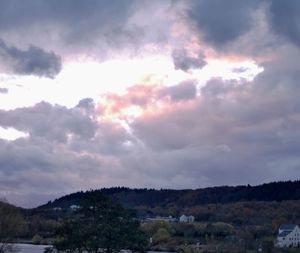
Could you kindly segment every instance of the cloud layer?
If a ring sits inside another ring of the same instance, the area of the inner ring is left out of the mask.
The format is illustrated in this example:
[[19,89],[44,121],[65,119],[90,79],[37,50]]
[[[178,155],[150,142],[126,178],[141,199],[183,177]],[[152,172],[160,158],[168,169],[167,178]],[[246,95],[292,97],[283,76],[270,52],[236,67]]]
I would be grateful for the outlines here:
[[19,75],[35,75],[41,77],[46,76],[44,77],[53,78],[60,72],[62,65],[60,57],[52,52],[46,52],[42,49],[34,46],[30,46],[27,50],[21,50],[15,47],[10,47],[6,45],[4,41],[0,40],[0,63],[4,66],[4,70]]
[[[21,107],[11,110],[0,109],[0,128],[13,128],[28,135],[12,141],[0,139],[0,194],[20,205],[31,206],[69,192],[85,189],[122,185],[132,187],[181,188],[194,188],[217,185],[255,184],[277,180],[298,179],[300,175],[300,112],[299,21],[298,14],[300,6],[297,1],[264,0],[260,1],[222,0],[159,1],[105,1],[82,1],[72,0],[37,1],[5,0],[0,3],[0,49],[0,65],[2,73],[18,75],[33,75],[52,78],[55,84],[55,77],[63,67],[62,63],[79,56],[94,57],[96,61],[102,61],[111,54],[115,56],[134,55],[162,54],[169,58],[177,74],[187,76],[186,80],[165,85],[160,82],[147,82],[149,76],[135,83],[124,92],[102,94],[98,101],[84,97],[72,108],[43,101],[31,106]],[[241,77],[232,79],[222,73],[222,69],[215,68],[208,81],[203,77],[213,62],[237,63],[233,71]],[[260,66],[264,70],[253,79],[245,79],[242,75],[247,69],[237,64],[243,60]],[[0,89],[1,96],[7,96],[14,92],[8,85]],[[73,83],[75,87],[86,83]],[[68,95],[72,95],[73,90],[67,90]]]

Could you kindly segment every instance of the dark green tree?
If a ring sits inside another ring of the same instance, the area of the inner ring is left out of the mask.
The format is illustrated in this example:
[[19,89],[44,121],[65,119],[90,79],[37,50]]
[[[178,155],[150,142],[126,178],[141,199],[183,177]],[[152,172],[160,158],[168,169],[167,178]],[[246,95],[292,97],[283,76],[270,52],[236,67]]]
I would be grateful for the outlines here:
[[7,203],[4,199],[0,199],[0,253],[6,253],[15,252],[15,247],[11,244],[10,243],[14,242],[14,240],[21,232],[24,222],[23,216],[22,215],[19,209]]
[[75,213],[73,218],[64,222],[57,232],[58,238],[54,244],[54,248],[60,251],[71,252],[83,252],[96,253],[103,252],[110,253],[117,252],[122,249],[129,249],[135,251],[141,252],[145,251],[147,245],[147,241],[144,233],[140,230],[140,226],[139,222],[131,212],[125,209],[119,204],[108,198],[99,192],[91,192],[88,198],[83,204],[81,208]]

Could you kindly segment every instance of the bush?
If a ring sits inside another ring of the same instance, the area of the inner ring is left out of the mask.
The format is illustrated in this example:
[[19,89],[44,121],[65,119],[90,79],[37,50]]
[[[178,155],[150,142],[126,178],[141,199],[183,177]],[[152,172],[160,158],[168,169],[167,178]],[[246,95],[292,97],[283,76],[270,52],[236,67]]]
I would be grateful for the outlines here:
[[41,244],[41,243],[43,239],[43,237],[37,234],[35,235],[34,235],[32,239],[32,243],[38,245],[36,244]]

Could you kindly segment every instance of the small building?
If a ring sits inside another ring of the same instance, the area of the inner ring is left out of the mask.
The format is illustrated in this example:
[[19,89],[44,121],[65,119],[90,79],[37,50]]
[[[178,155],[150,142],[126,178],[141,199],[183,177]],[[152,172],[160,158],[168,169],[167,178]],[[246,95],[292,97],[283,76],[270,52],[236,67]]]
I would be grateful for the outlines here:
[[300,228],[295,224],[283,224],[279,227],[277,239],[275,246],[282,248],[287,247],[299,247],[300,245]]
[[153,218],[146,218],[145,221],[161,221],[172,222],[176,222],[177,220],[175,217],[174,219],[171,215],[167,217],[157,216]]
[[179,222],[192,223],[195,221],[195,217],[191,215],[189,216],[187,216],[183,214],[183,215],[180,216],[179,221]]
[[80,206],[78,205],[71,205],[70,208],[72,210],[76,210],[80,208]]

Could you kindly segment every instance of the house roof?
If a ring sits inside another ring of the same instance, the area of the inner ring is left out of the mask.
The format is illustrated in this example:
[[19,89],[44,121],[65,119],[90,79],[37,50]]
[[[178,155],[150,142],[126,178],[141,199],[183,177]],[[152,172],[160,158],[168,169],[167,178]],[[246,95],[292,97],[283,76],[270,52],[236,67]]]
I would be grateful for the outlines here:
[[290,231],[294,229],[297,225],[293,224],[282,224],[279,229],[282,230],[289,230]]
[[284,237],[291,233],[291,231],[285,231],[281,232],[278,236],[279,237]]

